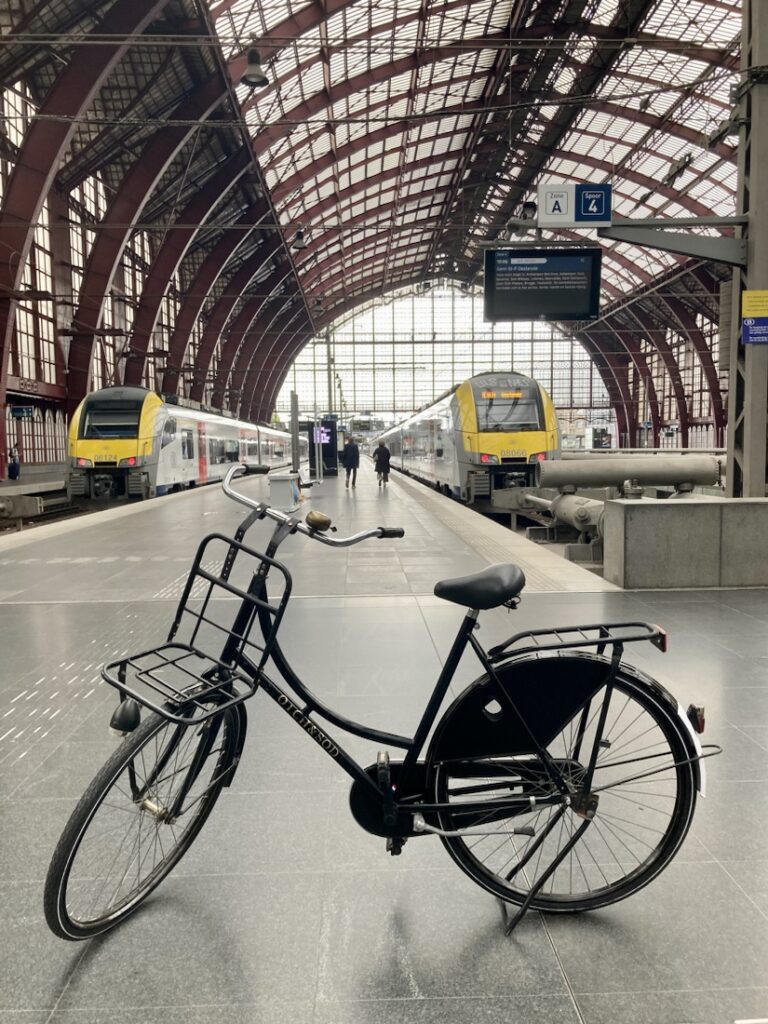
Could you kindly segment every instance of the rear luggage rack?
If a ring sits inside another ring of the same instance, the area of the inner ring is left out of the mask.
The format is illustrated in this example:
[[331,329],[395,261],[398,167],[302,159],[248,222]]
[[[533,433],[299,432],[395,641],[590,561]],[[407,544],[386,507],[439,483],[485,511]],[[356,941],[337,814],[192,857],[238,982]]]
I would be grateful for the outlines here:
[[599,655],[603,653],[606,647],[641,641],[649,641],[661,651],[667,651],[667,633],[657,625],[644,622],[619,622],[535,630],[519,633],[503,643],[488,650],[489,660],[494,663],[524,654],[587,647],[597,647]]
[[[258,688],[262,670],[271,653],[292,585],[290,574],[283,564],[222,534],[211,534],[202,541],[190,572],[165,644],[112,662],[101,671],[105,681],[119,690],[122,700],[130,698],[167,719],[183,725],[198,724],[251,697]],[[263,599],[265,576],[275,569],[284,579],[283,591],[277,601]],[[271,622],[268,629],[257,628],[257,639],[251,637],[253,625],[266,614]],[[233,572],[241,583],[232,583]]]

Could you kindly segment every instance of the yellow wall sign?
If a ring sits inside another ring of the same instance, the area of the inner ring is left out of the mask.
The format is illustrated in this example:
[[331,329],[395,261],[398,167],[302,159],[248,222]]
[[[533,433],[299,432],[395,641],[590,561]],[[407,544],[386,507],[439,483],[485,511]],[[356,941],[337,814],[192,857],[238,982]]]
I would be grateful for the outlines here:
[[750,290],[742,292],[742,317],[764,317],[768,316],[768,289],[764,290]]

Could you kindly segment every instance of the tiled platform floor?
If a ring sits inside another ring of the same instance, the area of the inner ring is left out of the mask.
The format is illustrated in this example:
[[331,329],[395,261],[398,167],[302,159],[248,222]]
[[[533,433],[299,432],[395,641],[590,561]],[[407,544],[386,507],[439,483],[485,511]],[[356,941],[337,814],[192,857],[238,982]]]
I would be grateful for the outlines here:
[[[534,582],[519,611],[484,613],[482,637],[487,643],[525,627],[622,617],[658,620],[671,632],[670,654],[636,649],[631,655],[685,702],[698,697],[707,704],[708,738],[723,743],[726,754],[708,763],[708,790],[683,850],[662,877],[636,897],[603,911],[563,920],[530,915],[511,938],[503,937],[497,905],[454,866],[436,838],[410,842],[399,859],[388,858],[382,842],[358,830],[347,811],[347,782],[320,750],[260,696],[252,702],[244,764],[189,855],[140,911],[122,927],[88,944],[65,944],[48,933],[42,914],[42,882],[58,835],[76,800],[114,745],[106,730],[114,698],[97,680],[101,660],[162,637],[196,543],[210,529],[232,530],[242,515],[217,489],[210,488],[0,540],[0,1024],[406,1024],[719,1024],[768,1018],[768,591],[621,593],[562,565],[568,593],[550,591],[558,571],[536,551],[516,549],[537,564]],[[333,516],[342,534],[378,524],[405,526],[403,541],[374,541],[338,553],[295,537],[283,548],[297,587],[285,621],[283,643],[304,675],[344,713],[396,731],[412,730],[462,612],[430,595],[436,579],[475,570],[496,557],[501,540],[452,505],[442,515],[424,491],[396,480],[383,492],[365,464],[355,492],[330,479],[313,495],[312,504]],[[469,658],[461,665],[459,685],[478,674]],[[243,487],[258,495],[266,483],[250,480]]]

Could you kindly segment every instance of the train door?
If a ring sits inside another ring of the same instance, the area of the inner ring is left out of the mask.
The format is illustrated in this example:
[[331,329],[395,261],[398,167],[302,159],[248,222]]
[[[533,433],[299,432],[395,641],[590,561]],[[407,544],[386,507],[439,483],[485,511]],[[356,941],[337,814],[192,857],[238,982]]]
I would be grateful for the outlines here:
[[189,485],[193,484],[197,476],[197,469],[195,463],[194,436],[194,428],[195,424],[191,422],[184,422],[181,426],[181,448],[182,470],[182,477],[185,484]]
[[180,437],[175,417],[169,417],[164,425],[161,437],[161,448],[158,475],[158,486],[172,487],[179,483],[181,476],[181,452]]
[[199,421],[197,425],[198,429],[198,482],[201,484],[206,483],[208,475],[207,470],[207,452],[205,422]]

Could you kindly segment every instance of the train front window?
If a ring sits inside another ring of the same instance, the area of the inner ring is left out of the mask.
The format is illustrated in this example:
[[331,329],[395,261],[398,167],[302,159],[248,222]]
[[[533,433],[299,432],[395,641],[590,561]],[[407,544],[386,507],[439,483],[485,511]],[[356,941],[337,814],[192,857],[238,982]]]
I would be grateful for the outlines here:
[[129,439],[138,437],[139,425],[142,403],[136,402],[116,403],[118,402],[102,403],[88,403],[82,415],[79,434],[81,439]]
[[497,378],[486,384],[473,382],[473,387],[479,432],[515,432],[538,431],[543,429],[543,412],[538,388],[530,380],[511,377],[507,378]]

